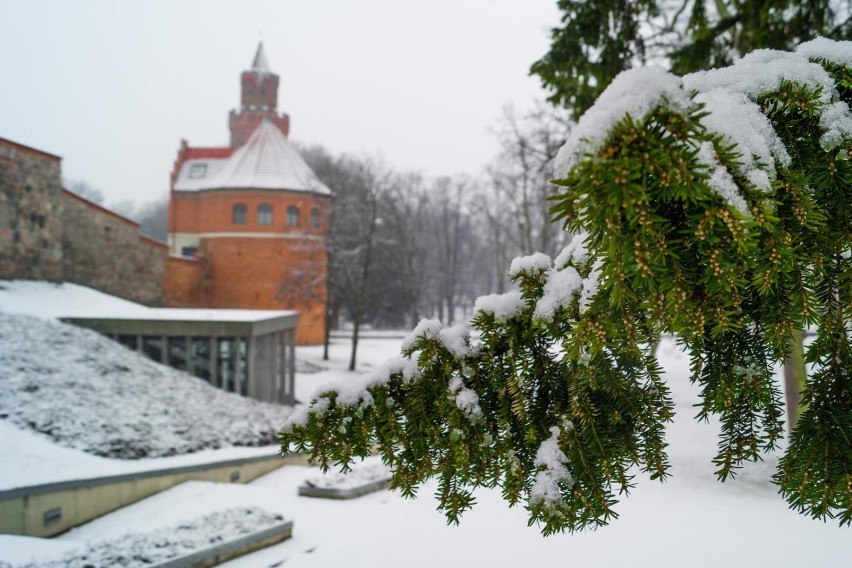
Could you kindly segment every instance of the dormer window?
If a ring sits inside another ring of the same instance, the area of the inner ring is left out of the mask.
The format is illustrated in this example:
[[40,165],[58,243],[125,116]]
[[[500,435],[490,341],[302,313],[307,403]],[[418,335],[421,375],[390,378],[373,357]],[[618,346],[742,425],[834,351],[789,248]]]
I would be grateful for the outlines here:
[[205,177],[207,169],[207,163],[195,163],[190,165],[189,174],[189,178],[194,179],[200,179]]

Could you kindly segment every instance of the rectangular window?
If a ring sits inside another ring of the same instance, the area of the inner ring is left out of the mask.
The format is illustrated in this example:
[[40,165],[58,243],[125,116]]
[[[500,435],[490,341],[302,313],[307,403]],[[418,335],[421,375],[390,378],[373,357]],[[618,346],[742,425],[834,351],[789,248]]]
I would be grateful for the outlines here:
[[129,349],[134,351],[138,350],[138,343],[136,335],[118,335],[115,339],[121,344]]
[[211,377],[210,372],[210,346],[211,342],[210,338],[204,337],[191,339],[191,355],[193,362],[193,374],[197,377],[210,382]]
[[197,250],[197,246],[188,246],[186,247],[182,247],[181,252],[182,256],[187,257],[192,257],[196,254]]
[[271,225],[273,221],[272,210],[272,206],[268,204],[261,204],[258,208],[258,223],[261,225]]
[[245,204],[235,204],[232,209],[232,222],[235,224],[246,224],[247,220],[247,210]]
[[160,336],[142,336],[142,349],[143,353],[153,360],[159,362],[163,362],[164,348],[165,338]]
[[299,209],[295,206],[289,206],[287,209],[287,226],[295,227],[299,225]]
[[238,341],[238,364],[239,384],[240,386],[239,393],[244,396],[248,396],[248,343],[247,338],[239,338]]
[[218,341],[218,379],[216,384],[228,392],[236,392],[235,376],[236,374],[236,363],[235,340],[232,338],[220,338]]
[[186,338],[182,337],[167,337],[168,357],[167,362],[169,366],[181,370],[186,370],[188,365],[187,348]]

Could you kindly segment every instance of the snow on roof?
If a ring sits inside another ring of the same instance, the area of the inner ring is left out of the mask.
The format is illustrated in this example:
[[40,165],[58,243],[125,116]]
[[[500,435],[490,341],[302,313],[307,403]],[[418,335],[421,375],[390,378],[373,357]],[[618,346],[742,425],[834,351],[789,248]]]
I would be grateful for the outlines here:
[[40,281],[13,280],[0,282],[0,313],[31,315],[42,318],[89,318],[172,321],[243,322],[256,322],[279,317],[294,315],[296,311],[273,310],[152,308],[116,297],[87,287],[69,283],[60,284]]
[[[286,136],[271,121],[263,120],[244,145],[234,151],[232,155],[225,159],[191,159],[183,163],[174,186],[176,191],[191,191],[217,189],[266,189],[310,192],[329,195],[331,191],[317,177],[289,142]],[[199,164],[207,164],[203,169]]]
[[273,318],[295,315],[297,311],[281,310],[256,310],[222,309],[174,308],[146,308],[142,312],[119,312],[101,311],[75,317],[82,318],[114,319],[127,320],[187,321],[226,322],[237,322],[248,323],[262,321]]
[[259,43],[252,65],[252,71],[263,73],[269,73],[270,71],[268,62],[262,42]]
[[196,191],[200,189],[207,189],[212,180],[216,179],[218,175],[227,162],[227,158],[199,157],[188,157],[192,155],[188,151],[187,158],[182,164],[177,178],[174,185],[174,190],[185,191]]
[[95,312],[110,313],[139,314],[149,310],[146,306],[103,293],[94,289],[70,283],[61,284],[42,281],[14,280],[0,281],[0,313],[21,314],[45,318],[84,316]]

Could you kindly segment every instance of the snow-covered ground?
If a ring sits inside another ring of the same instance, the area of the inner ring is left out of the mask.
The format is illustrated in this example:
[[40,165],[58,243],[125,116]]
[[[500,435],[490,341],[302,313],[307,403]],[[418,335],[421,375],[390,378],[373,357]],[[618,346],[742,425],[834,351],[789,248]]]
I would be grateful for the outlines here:
[[[477,504],[456,527],[448,527],[436,507],[434,484],[425,484],[416,500],[406,500],[391,491],[381,491],[347,502],[298,497],[297,486],[319,474],[315,467],[286,466],[246,485],[191,482],[115,512],[49,541],[0,535],[0,562],[20,563],[33,558],[37,566],[76,550],[94,554],[90,544],[103,539],[116,543],[138,542],[127,536],[160,531],[234,508],[256,508],[294,521],[293,539],[224,564],[230,568],[359,566],[392,567],[559,565],[607,567],[796,566],[846,566],[852,557],[852,533],[850,529],[805,518],[788,509],[770,482],[778,455],[747,467],[735,480],[722,484],[716,482],[710,460],[715,451],[717,424],[697,424],[693,419],[698,390],[688,382],[688,359],[671,340],[664,340],[658,351],[677,405],[678,416],[668,430],[673,478],[663,484],[640,477],[637,488],[616,507],[621,517],[597,532],[543,538],[535,527],[527,527],[527,514],[522,508],[508,509],[497,490],[477,491]],[[76,479],[82,470],[198,458],[199,454],[131,462],[97,457],[53,444],[43,435],[24,431],[0,419],[0,487],[10,487],[4,480],[11,475],[43,476],[43,470],[69,462],[64,479]],[[296,353],[306,371],[297,373],[297,397],[305,402],[319,385],[355,377],[347,371],[349,342],[339,337],[332,344],[331,361],[321,360],[321,347],[299,347]],[[393,334],[361,340],[358,371],[364,372],[398,353],[401,339]],[[235,448],[222,451],[263,451],[258,448]],[[11,472],[16,463],[23,474]]]
[[[281,562],[289,568],[327,567],[341,565],[385,567],[484,566],[502,567],[525,566],[639,567],[846,566],[852,557],[852,530],[813,520],[789,510],[770,481],[779,455],[768,456],[765,461],[746,467],[735,480],[720,484],[715,479],[711,459],[715,451],[718,425],[698,423],[693,419],[699,390],[689,383],[688,358],[669,338],[660,345],[659,354],[676,401],[678,415],[668,430],[673,478],[664,484],[641,477],[635,490],[616,507],[621,517],[599,531],[543,538],[535,527],[527,527],[527,514],[522,508],[508,509],[498,489],[476,491],[478,505],[464,516],[459,527],[447,526],[441,513],[436,511],[435,484],[422,487],[416,500],[406,500],[387,490],[349,501],[329,501],[297,497],[295,487],[315,470],[299,467],[285,467],[254,481],[249,487],[271,490],[266,506],[294,520],[294,537],[288,541],[222,565],[231,568],[269,567]],[[371,364],[395,353],[398,340],[372,340],[362,357]],[[345,361],[347,343],[340,340],[332,352],[335,367]],[[303,351],[299,353],[313,362],[316,353]],[[307,388],[311,378],[300,376],[301,387]]]

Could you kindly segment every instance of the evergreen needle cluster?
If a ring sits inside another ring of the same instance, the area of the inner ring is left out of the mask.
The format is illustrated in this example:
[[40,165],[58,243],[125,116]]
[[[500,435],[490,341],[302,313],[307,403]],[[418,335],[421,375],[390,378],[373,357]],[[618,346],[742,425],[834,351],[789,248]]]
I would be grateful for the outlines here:
[[499,486],[510,505],[523,504],[544,534],[598,527],[616,517],[617,496],[629,491],[638,470],[662,481],[668,474],[664,425],[672,419],[673,405],[652,348],[660,333],[674,334],[691,354],[692,380],[702,386],[699,418],[718,416],[722,429],[714,464],[720,481],[734,476],[743,462],[757,460],[783,437],[783,412],[772,369],[789,354],[794,329],[814,329],[817,335],[805,354],[811,369],[801,413],[775,479],[791,506],[814,517],[852,523],[852,114],[850,110],[852,43],[814,40],[793,53],[757,51],[731,67],[682,78],[657,70],[632,70],[620,75],[581,120],[556,162],[561,194],[554,200],[553,215],[577,236],[554,261],[541,254],[516,259],[509,273],[519,289],[479,300],[469,330],[424,320],[404,344],[403,354],[357,383],[321,391],[280,433],[282,449],[308,452],[322,467],[341,466],[377,450],[393,472],[392,486],[412,497],[424,480],[438,478],[440,505],[452,523],[474,504],[473,488]]

